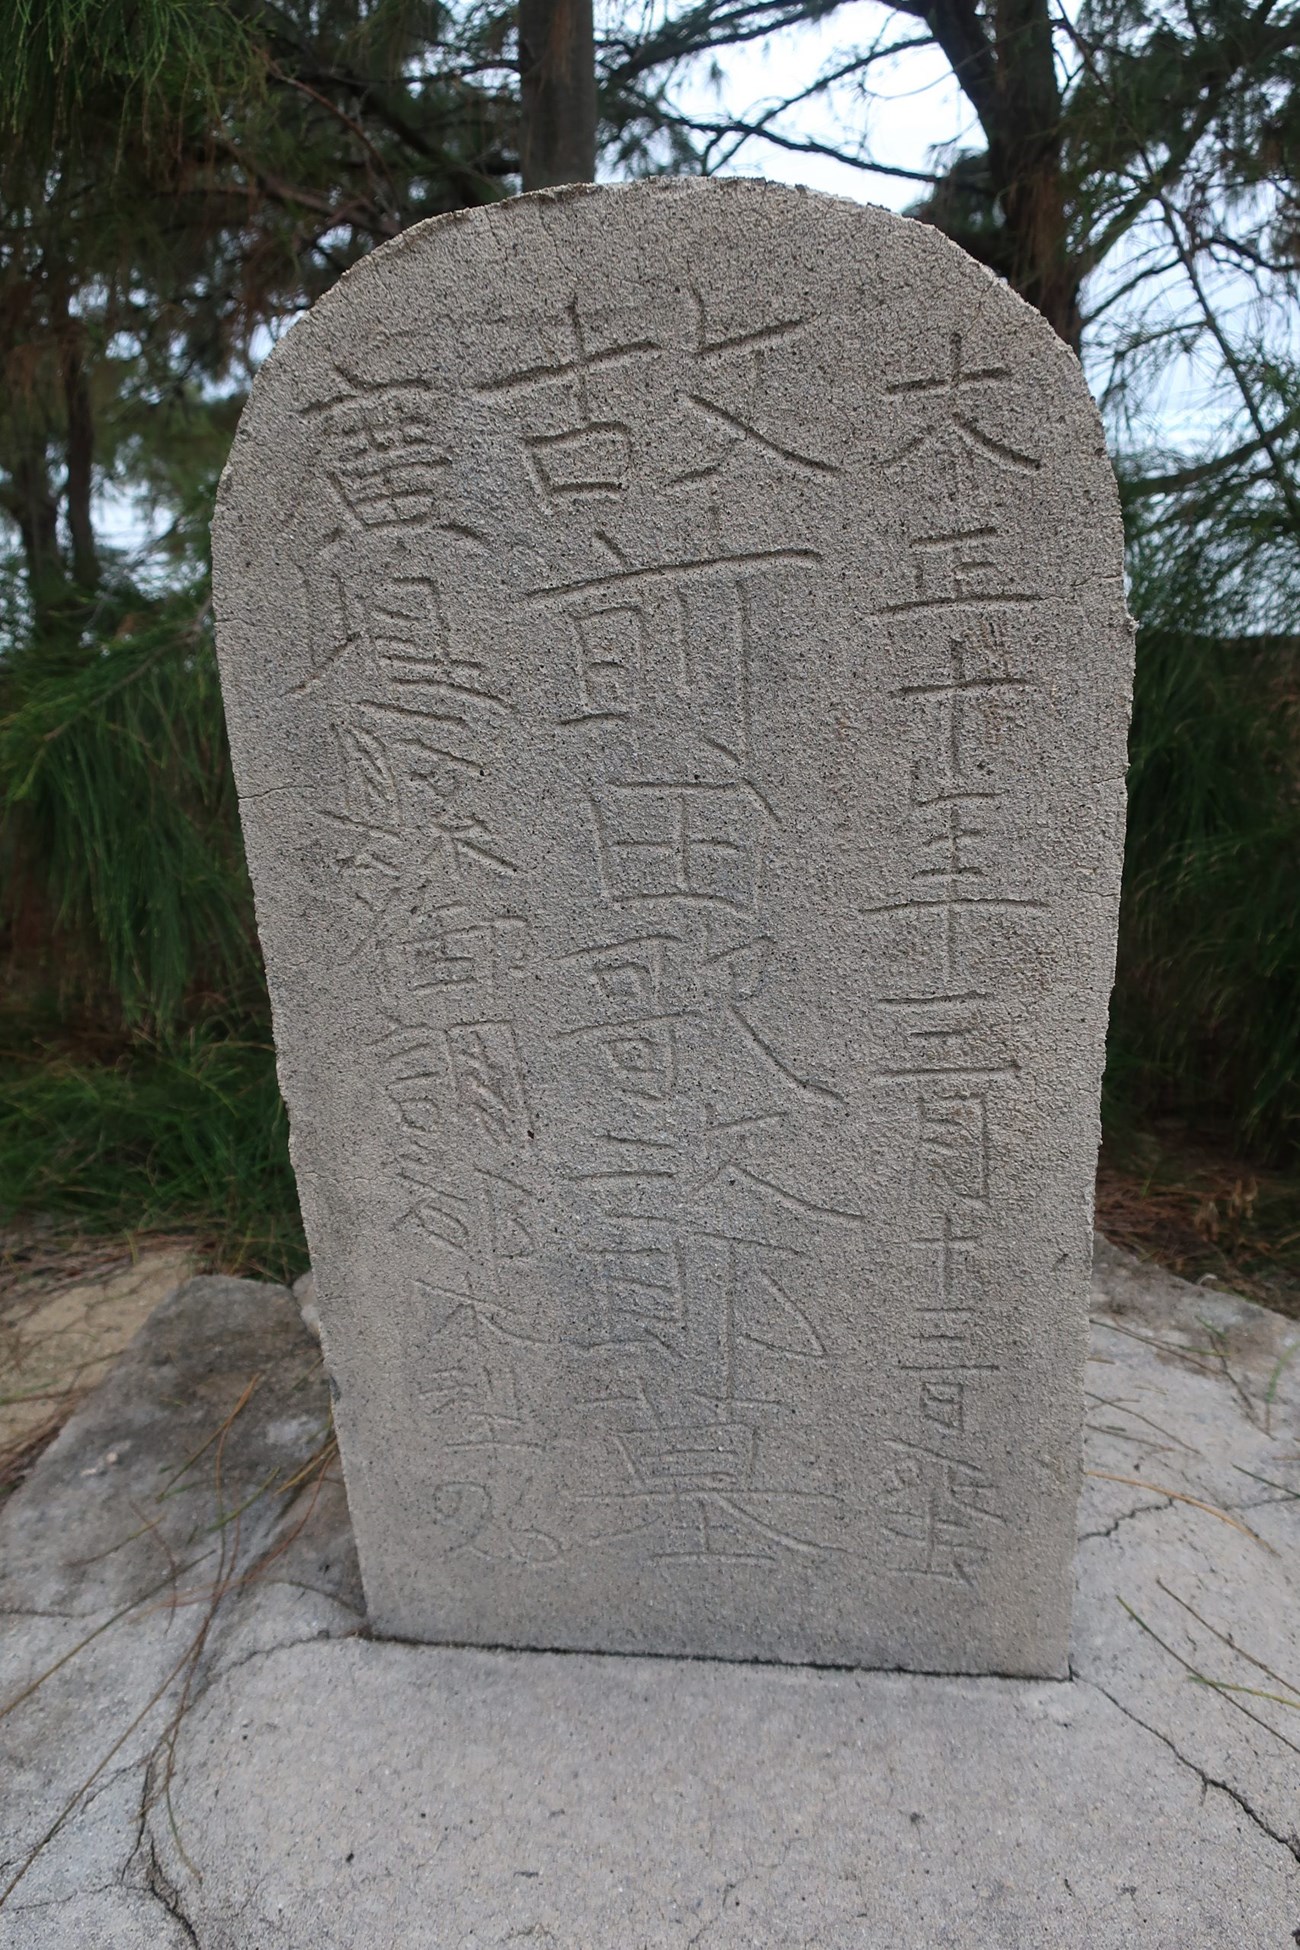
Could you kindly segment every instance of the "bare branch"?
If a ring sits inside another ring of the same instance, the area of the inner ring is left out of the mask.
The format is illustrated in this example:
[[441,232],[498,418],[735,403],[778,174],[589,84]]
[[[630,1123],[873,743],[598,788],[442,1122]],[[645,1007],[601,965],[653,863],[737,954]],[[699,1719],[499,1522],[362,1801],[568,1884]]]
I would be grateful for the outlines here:
[[740,146],[749,139],[761,139],[789,153],[817,156],[869,173],[933,186],[945,180],[941,175],[876,162],[870,158],[809,138],[800,139],[786,136],[760,124],[751,124],[739,119],[714,123],[682,117],[674,119],[668,126],[678,127],[685,132],[719,138],[736,135],[741,138]]
[[923,19],[951,65],[955,78],[971,103],[988,139],[996,139],[998,116],[998,90],[995,57],[983,20],[972,0],[892,0],[884,0],[899,11],[914,13]]
[[[1257,435],[1222,455],[1163,474],[1144,476],[1124,481],[1124,494],[1130,498],[1143,498],[1180,493],[1188,488],[1226,476],[1247,460],[1267,449],[1267,440]],[[1300,416],[1299,408],[1268,430],[1270,439],[1274,439],[1294,429]],[[1269,478],[1269,469],[1257,471],[1247,478],[1256,481]]]
[[824,19],[839,9],[842,0],[820,5],[819,0],[743,0],[720,11],[706,1],[666,20],[658,31],[640,40],[609,36],[601,45],[602,55],[615,54],[615,58],[604,63],[603,84],[608,88],[622,89],[647,72],[679,63],[715,48],[741,45],[769,37],[782,29]]
[[[1193,248],[1183,229],[1183,222],[1147,153],[1144,141],[1129,125],[1135,151],[1145,163],[1153,187],[1152,199],[1157,205],[1175,253],[1201,313],[1203,322],[1236,386],[1245,411],[1255,431],[1258,449],[1267,456],[1273,479],[1300,534],[1300,493],[1277,443],[1277,430],[1266,425],[1245,367],[1223,326],[1206,290]],[[1076,43],[1100,92],[1108,99],[1121,123],[1128,123],[1121,104],[1117,103],[1088,45],[1076,36]],[[1264,0],[1254,19],[1261,23],[1266,20],[1275,0]]]

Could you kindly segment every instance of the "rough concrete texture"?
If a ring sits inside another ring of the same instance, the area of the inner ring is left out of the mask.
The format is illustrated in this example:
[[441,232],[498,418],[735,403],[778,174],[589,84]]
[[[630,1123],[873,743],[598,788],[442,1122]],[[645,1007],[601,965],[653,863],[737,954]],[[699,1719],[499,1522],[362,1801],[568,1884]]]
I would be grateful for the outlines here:
[[[79,1412],[0,1520],[1,1702],[19,1701],[0,1723],[0,1889],[0,1941],[3,1950],[483,1950],[524,1943],[554,1950],[937,1950],[1291,1950],[1300,1921],[1298,1806],[1300,1329],[1243,1301],[1186,1286],[1102,1248],[1096,1274],[1072,1678],[1063,1684],[402,1645],[367,1640],[346,1506],[321,1441],[326,1396],[318,1354],[283,1289],[197,1279],[158,1312],[116,1374]],[[240,1532],[211,1533],[221,1428],[220,1481]],[[110,1476],[96,1470],[109,1446],[123,1458]],[[219,1572],[222,1601],[202,1632]],[[168,1807],[168,1728],[176,1732]]]
[[[168,1723],[212,1666],[212,1637],[228,1639],[227,1614],[236,1609],[240,1647],[277,1643],[301,1603],[297,1591],[287,1614],[277,1610],[276,1559],[264,1569],[254,1607],[239,1580],[260,1562],[285,1508],[274,1487],[303,1469],[328,1437],[328,1406],[318,1350],[306,1337],[288,1292],[249,1281],[190,1280],[157,1310],[107,1380],[74,1415],[0,1516],[0,1727],[1,1890],[47,1832],[55,1835],[0,1917],[0,1945],[38,1941],[90,1950],[187,1943],[192,1939],[165,1918],[166,1886],[144,1810],[165,1779]],[[357,1624],[344,1577],[319,1605],[344,1630]],[[58,1824],[72,1796],[77,1814],[68,1829]]]
[[1039,1674],[1065,1670],[1097,1106],[1119,878],[1130,655],[1115,488],[1078,364],[1037,314],[934,231],[883,212],[767,184],[660,182],[521,200],[418,227],[357,266],[285,339],[258,379],[224,483],[214,541],[223,681],[326,1349],[372,1624],[403,1638]]

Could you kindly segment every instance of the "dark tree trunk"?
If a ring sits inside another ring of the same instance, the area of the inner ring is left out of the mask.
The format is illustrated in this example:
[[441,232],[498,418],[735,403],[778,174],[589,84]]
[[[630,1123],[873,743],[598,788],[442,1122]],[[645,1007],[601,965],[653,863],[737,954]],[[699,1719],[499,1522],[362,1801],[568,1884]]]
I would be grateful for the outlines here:
[[1061,103],[1053,55],[1052,30],[1045,0],[999,0],[994,14],[997,115],[990,136],[990,161],[1011,243],[1010,281],[1077,352],[1080,343],[1079,276],[1069,254],[1060,144]]
[[95,588],[99,580],[99,567],[91,513],[94,423],[88,384],[79,345],[70,338],[63,357],[63,378],[67,427],[67,457],[66,502],[74,581],[85,591]]
[[989,183],[1005,224],[1005,251],[999,249],[999,267],[1025,299],[1036,307],[1066,342],[1077,350],[1080,342],[1079,267],[1070,254],[1061,163],[1061,108],[1047,0],[993,0],[988,14],[973,0],[913,0],[901,10],[922,14],[981,122],[988,146]]
[[594,179],[597,109],[592,0],[520,0],[519,27],[521,94],[521,173],[524,192]]
[[45,624],[64,584],[64,567],[58,537],[58,501],[51,490],[44,450],[32,447],[18,455],[11,471],[9,489],[5,496],[5,507],[18,526],[26,566],[28,591],[38,626]]

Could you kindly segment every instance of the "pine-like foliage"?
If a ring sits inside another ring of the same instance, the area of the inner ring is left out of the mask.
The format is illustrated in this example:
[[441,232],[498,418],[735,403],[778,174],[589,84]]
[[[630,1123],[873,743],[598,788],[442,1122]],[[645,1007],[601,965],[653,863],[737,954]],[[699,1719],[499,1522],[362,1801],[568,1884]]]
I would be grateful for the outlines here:
[[129,593],[102,602],[84,628],[22,642],[0,665],[0,907],[28,985],[58,996],[68,1014],[100,1027],[168,1033],[201,1002],[257,1013],[260,985],[205,589],[200,586],[131,607]]
[[[90,1224],[197,1224],[225,1263],[286,1271],[302,1253],[262,975],[226,746],[207,599],[207,528],[215,485],[249,375],[266,343],[365,251],[421,218],[501,195],[513,170],[515,99],[502,56],[511,16],[488,6],[461,12],[420,0],[0,0],[0,539],[12,545],[0,582],[0,1210],[73,1212]],[[147,521],[155,539],[143,560],[127,560],[113,534]]]
[[119,589],[80,624],[24,637],[0,663],[0,927],[8,962],[0,1024],[0,1221],[22,1211],[61,1214],[94,1228],[197,1227],[219,1264],[283,1277],[301,1270],[304,1255],[227,750],[205,587],[201,581],[158,598]]
[[[217,686],[207,605],[207,519],[244,388],[264,346],[363,253],[422,217],[507,194],[516,182],[518,107],[510,5],[487,0],[0,0],[0,543],[13,551],[0,566],[0,1214],[48,1210],[103,1225],[197,1224],[227,1266],[294,1271],[303,1252]],[[900,50],[931,44],[947,53],[979,123],[968,151],[936,156],[920,209],[1010,279],[1083,349],[1123,467],[1139,638],[1128,855],[1107,1103],[1112,1125],[1164,1111],[1221,1120],[1238,1143],[1293,1156],[1300,1143],[1300,661],[1300,247],[1300,45],[1285,10],[1234,0],[1090,0],[1067,16],[1041,0],[996,9],[979,0],[887,0],[850,10],[825,0],[667,0],[607,15],[599,53],[606,160],[617,171],[714,168],[758,140],[824,153],[797,120],[810,102],[850,97],[856,113]],[[810,92],[748,120],[675,107],[674,79],[723,50],[841,14],[857,36]],[[155,537],[145,560],[127,560],[120,544],[122,506]],[[1158,404],[1195,397],[1191,435],[1173,443]],[[837,154],[873,169],[864,124]]]
[[[1115,1123],[1169,1112],[1225,1134],[1248,1153],[1292,1162],[1300,1153],[1300,629],[1300,559],[1270,471],[1255,483],[1216,471],[1179,492],[1175,519],[1144,496],[1129,505],[1131,603],[1141,620],[1130,753],[1128,841],[1108,1085],[1109,1109]],[[1273,418],[1287,420],[1285,395],[1271,403]]]

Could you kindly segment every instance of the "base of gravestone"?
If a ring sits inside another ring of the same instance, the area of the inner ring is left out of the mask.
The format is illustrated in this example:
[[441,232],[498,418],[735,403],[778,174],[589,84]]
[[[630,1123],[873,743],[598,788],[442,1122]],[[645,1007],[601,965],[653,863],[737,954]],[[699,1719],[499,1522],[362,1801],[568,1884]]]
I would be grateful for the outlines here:
[[366,1637],[346,1504],[330,1458],[320,1355],[286,1290],[227,1280],[192,1280],[161,1307],[0,1516],[0,1698],[0,1847],[4,1950],[470,1950],[522,1943],[562,1950],[901,1946],[1288,1945],[1300,1921],[1295,1794],[1300,1638],[1295,1569],[1300,1485],[1300,1328],[1236,1298],[1190,1287],[1102,1247],[1098,1258],[1071,1682],[1047,1683],[381,1644]]

